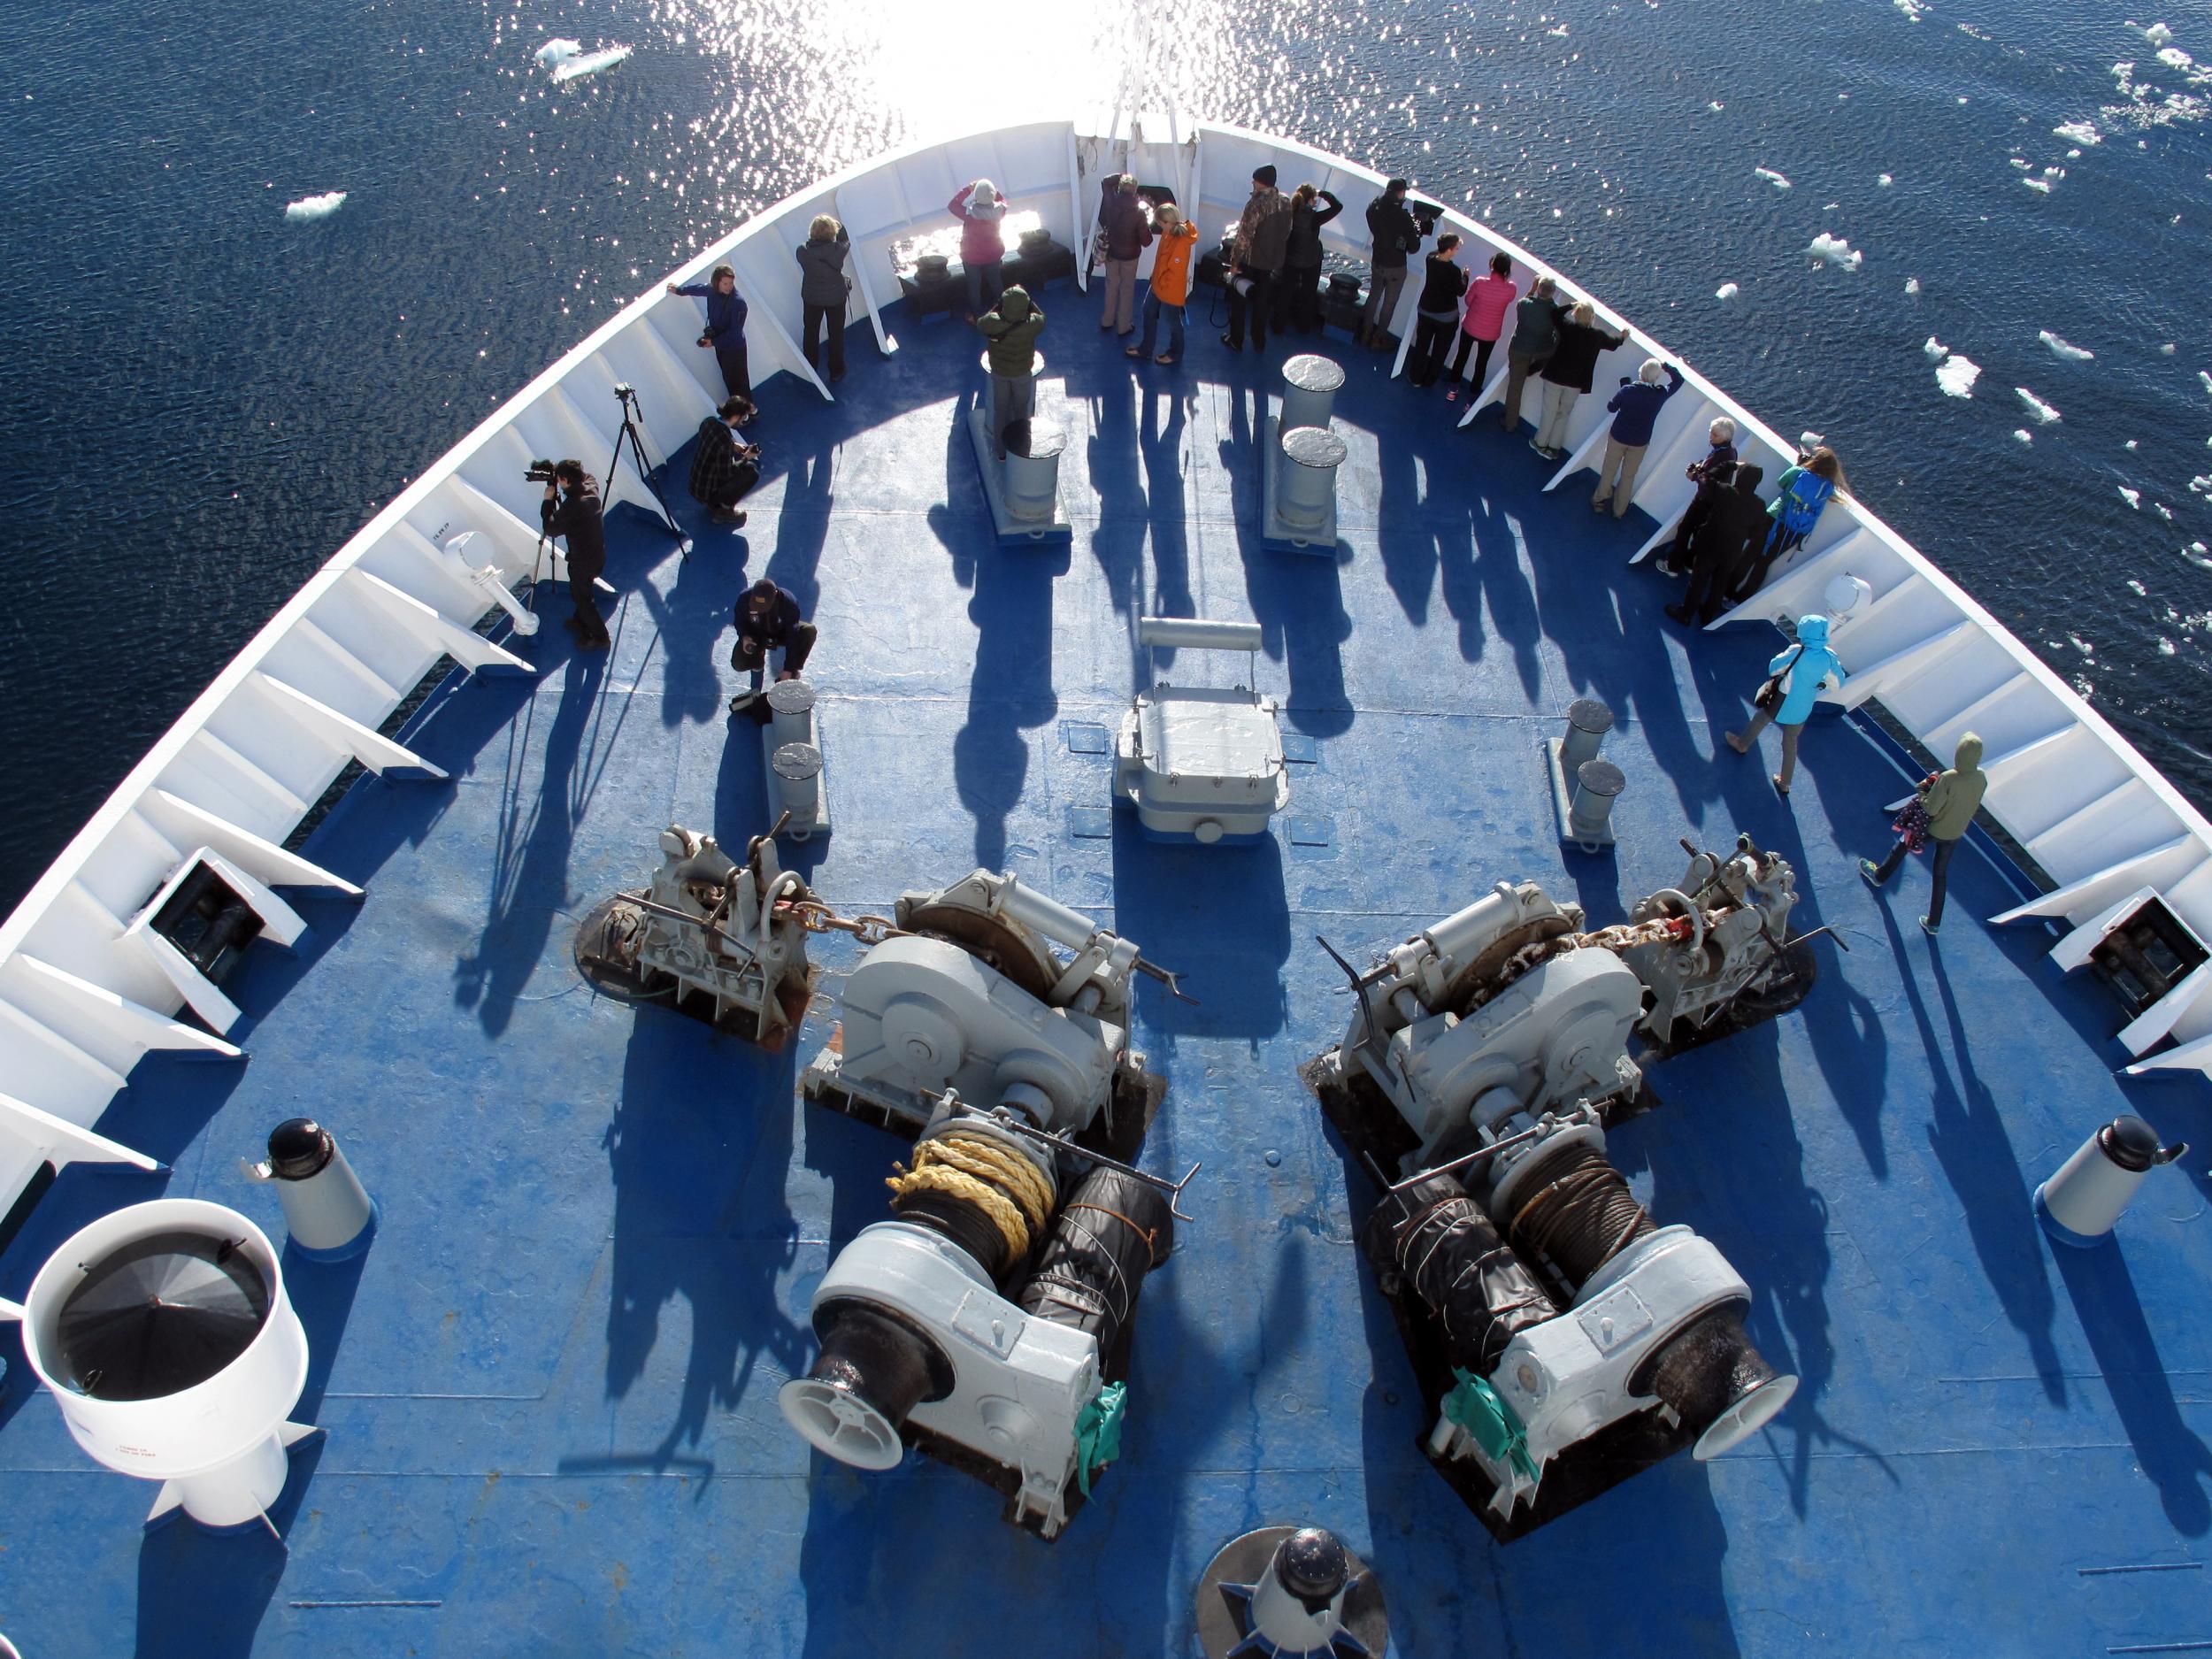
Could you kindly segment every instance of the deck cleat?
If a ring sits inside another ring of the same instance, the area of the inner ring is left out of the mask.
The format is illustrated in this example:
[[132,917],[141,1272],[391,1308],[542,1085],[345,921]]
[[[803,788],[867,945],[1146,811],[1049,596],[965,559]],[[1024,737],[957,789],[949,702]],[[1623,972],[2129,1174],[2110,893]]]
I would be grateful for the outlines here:
[[1343,962],[1357,1003],[1343,1042],[1305,1070],[1327,1114],[1382,1194],[1362,1236],[1433,1417],[1424,1452],[1499,1539],[1511,1540],[1686,1445],[1701,1462],[1742,1440],[1783,1409],[1797,1383],[1767,1364],[1741,1329],[1751,1290],[1716,1248],[1684,1225],[1656,1226],[1605,1153],[1608,1125],[1653,1104],[1631,1041],[1641,1035],[1644,1062],[1795,1005],[1811,982],[1809,946],[1786,935],[1794,881],[1787,863],[1744,840],[1730,859],[1694,850],[1682,886],[1649,895],[1622,926],[1585,932],[1580,908],[1555,902],[1535,883],[1507,884],[1358,971]]
[[812,995],[813,973],[806,949],[811,895],[801,877],[779,866],[772,833],[752,839],[744,864],[730,860],[712,838],[675,825],[659,836],[664,862],[642,892],[619,892],[591,910],[578,929],[573,952],[579,971],[596,989],[619,1001],[657,1001],[772,1050],[780,1048],[802,1021]]

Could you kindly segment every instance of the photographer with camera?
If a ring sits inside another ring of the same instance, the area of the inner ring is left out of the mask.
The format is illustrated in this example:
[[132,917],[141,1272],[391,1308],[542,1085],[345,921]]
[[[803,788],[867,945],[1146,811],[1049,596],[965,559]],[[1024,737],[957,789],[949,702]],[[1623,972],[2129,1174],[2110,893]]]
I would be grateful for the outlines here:
[[1257,350],[1264,347],[1267,325],[1274,303],[1274,291],[1285,262],[1291,228],[1290,203],[1277,187],[1277,169],[1269,164],[1254,170],[1252,190],[1233,239],[1228,288],[1228,331],[1221,340],[1233,351],[1242,349],[1248,315],[1253,348]]
[[1442,210],[1436,204],[1417,202],[1408,206],[1409,180],[1395,177],[1386,183],[1385,193],[1370,203],[1365,213],[1372,239],[1370,291],[1363,319],[1363,342],[1376,349],[1386,349],[1390,342],[1389,326],[1395,315],[1407,275],[1409,257],[1432,231]]
[[750,710],[764,719],[766,708],[760,696],[770,652],[780,652],[781,661],[777,675],[778,682],[797,679],[818,636],[815,625],[803,620],[798,599],[771,579],[763,576],[740,596],[733,613],[738,636],[731,657],[732,666],[750,674],[750,688],[733,696],[729,706],[732,715]]
[[734,267],[726,263],[716,266],[710,284],[667,284],[669,294],[706,300],[706,322],[697,342],[698,347],[713,349],[729,394],[749,398],[751,393],[744,329],[749,310],[746,301],[736,293]]
[[1154,241],[1154,225],[1133,174],[1108,174],[1103,180],[1099,221],[1103,230],[1102,257],[1106,275],[1102,330],[1113,330],[1125,338],[1135,330],[1134,294],[1137,270],[1144,249]]
[[748,518],[735,504],[759,481],[759,447],[743,442],[737,429],[753,418],[756,408],[748,398],[732,396],[700,425],[687,484],[692,498],[709,508],[712,522],[741,528]]
[[592,652],[606,649],[611,641],[596,604],[593,584],[606,567],[601,501],[596,483],[585,471],[581,463],[570,457],[556,464],[535,460],[526,476],[546,486],[540,509],[542,536],[565,538],[572,614],[564,624],[578,634],[580,649]]

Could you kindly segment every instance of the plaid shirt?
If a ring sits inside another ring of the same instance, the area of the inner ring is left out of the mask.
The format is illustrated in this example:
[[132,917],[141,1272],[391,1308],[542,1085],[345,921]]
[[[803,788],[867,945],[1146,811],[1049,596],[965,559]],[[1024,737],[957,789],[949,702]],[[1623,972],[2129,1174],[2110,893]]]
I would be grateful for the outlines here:
[[740,438],[719,417],[709,416],[700,426],[688,481],[689,494],[702,503],[713,504],[737,499],[754,481],[741,471],[748,465],[739,455]]

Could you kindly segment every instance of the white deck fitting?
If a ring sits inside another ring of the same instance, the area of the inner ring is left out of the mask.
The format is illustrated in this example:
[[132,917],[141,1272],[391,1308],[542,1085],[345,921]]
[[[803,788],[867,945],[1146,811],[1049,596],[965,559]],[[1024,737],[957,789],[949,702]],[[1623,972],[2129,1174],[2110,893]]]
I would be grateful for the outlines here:
[[[532,574],[539,488],[521,481],[532,431],[612,449],[615,380],[635,384],[652,458],[664,462],[725,395],[712,354],[696,348],[698,301],[666,295],[658,280],[501,406],[349,539],[233,660],[131,772],[0,926],[0,1055],[27,1105],[81,1128],[95,1122],[137,1056],[163,1046],[185,999],[124,937],[124,925],[194,847],[207,846],[264,883],[357,889],[280,844],[351,759],[393,775],[443,776],[378,730],[412,688],[458,648],[468,668],[518,672],[527,662],[512,646],[461,644],[495,606],[441,551],[456,534],[477,530],[509,587]],[[1854,676],[1837,700],[1850,707],[1870,698],[1939,755],[1970,726],[1999,754],[2067,733],[2068,741],[2017,758],[1991,788],[1985,810],[2035,853],[2058,889],[2005,918],[2084,920],[2137,880],[2170,876],[2165,900],[2200,935],[2212,935],[2212,881],[2192,879],[2212,859],[2212,824],[2071,688],[1949,578],[1861,503],[1840,496],[1763,591],[1717,624],[1792,618],[1843,570],[1868,580],[1876,600],[1839,630],[1839,650]],[[800,312],[791,254],[814,214],[832,211],[848,225],[854,269],[886,350],[892,345],[868,279],[901,238],[946,225],[944,204],[961,183],[987,175],[1072,250],[1084,246],[1098,175],[1112,169],[1187,181],[1187,211],[1206,235],[1238,217],[1252,169],[1267,163],[1356,202],[1385,176],[1338,157],[1240,128],[1201,124],[1172,143],[1134,123],[1110,144],[1061,120],[1017,126],[902,150],[825,180],[751,219],[673,274],[683,280],[729,262],[753,307],[749,339],[757,380],[787,371],[821,387],[794,343]],[[1795,448],[1650,335],[1630,326],[1623,346],[1600,358],[1593,387],[1605,387],[1655,355],[1686,375],[1639,477],[1633,501],[1669,527],[1683,500],[1678,450],[1717,413],[1734,419],[1740,452],[1776,480]],[[19,995],[21,956],[69,977],[74,998],[113,996],[98,1059],[69,1040],[56,996]],[[1448,208],[1440,223],[1462,235],[1472,264],[1506,251],[1522,280],[1553,274],[1567,298],[1593,297],[1539,256]],[[2173,1049],[2141,1064],[2212,1066],[2212,997],[2203,997],[2172,1025]],[[1580,398],[1566,439],[1571,454],[1601,447],[1606,396]],[[1363,262],[1364,225],[1350,212],[1322,228],[1325,246]],[[12,1202],[35,1167],[0,1145],[0,1206]],[[1502,364],[1461,419],[1470,422],[1502,392]],[[1406,334],[1418,286],[1409,280],[1394,325]],[[615,500],[639,498],[635,474],[609,481]]]

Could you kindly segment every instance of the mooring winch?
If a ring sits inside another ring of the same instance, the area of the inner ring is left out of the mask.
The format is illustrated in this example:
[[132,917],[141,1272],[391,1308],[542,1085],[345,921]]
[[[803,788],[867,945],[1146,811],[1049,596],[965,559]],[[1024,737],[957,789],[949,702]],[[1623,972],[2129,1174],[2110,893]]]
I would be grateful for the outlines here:
[[1134,945],[1009,876],[980,871],[941,891],[904,895],[844,984],[842,1024],[802,1080],[808,1099],[914,1137],[913,1152],[888,1179],[894,1219],[869,1225],[839,1252],[814,1294],[810,1316],[823,1348],[809,1373],[785,1385],[779,1403],[794,1429],[825,1453],[861,1469],[888,1469],[910,1443],[985,1479],[1006,1497],[1005,1519],[1055,1539],[1119,1448],[1133,1316],[1143,1278],[1169,1256],[1182,1187],[1131,1167],[1163,1087],[1129,1044],[1132,976],[1147,972],[1175,989],[1174,976],[1143,960]]
[[1501,1539],[1517,1537],[1687,1443],[1701,1461],[1740,1442],[1783,1408],[1797,1379],[1775,1374],[1742,1332],[1750,1289],[1714,1246],[1684,1225],[1655,1225],[1605,1153],[1607,1124],[1647,1102],[1642,1070],[1628,1047],[1640,1033],[1660,1055],[1793,1007],[1810,987],[1810,951],[1786,932],[1795,887],[1789,864],[1742,838],[1729,858],[1694,849],[1684,880],[1639,902],[1624,925],[1585,932],[1580,907],[1556,902],[1535,883],[1508,884],[1380,956],[1364,974],[1346,964],[1356,1002],[1344,1041],[1307,1070],[1324,1106],[1384,1194],[1362,1236],[1436,1418],[1423,1442],[1432,1462]]

